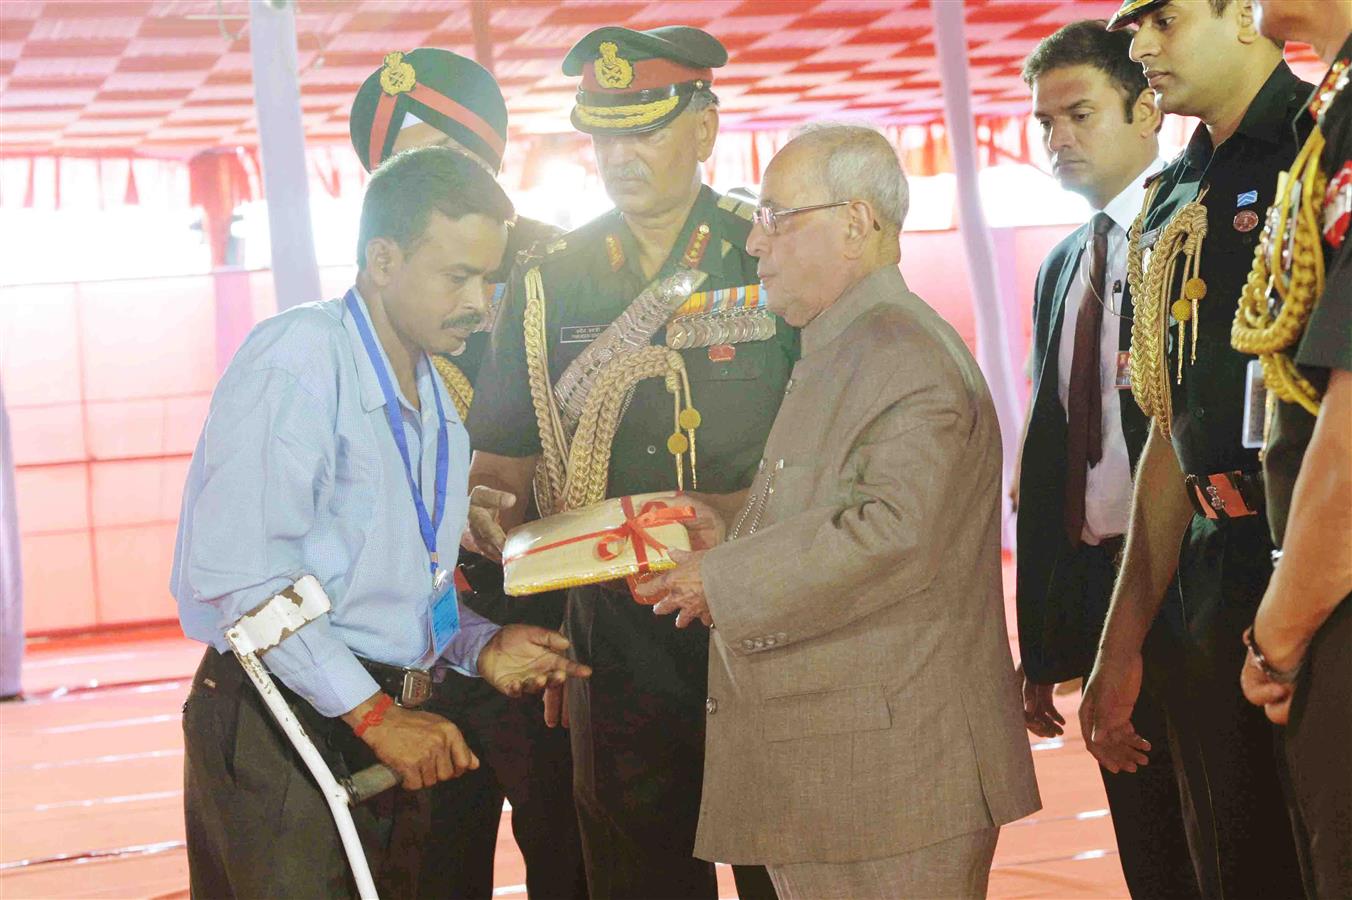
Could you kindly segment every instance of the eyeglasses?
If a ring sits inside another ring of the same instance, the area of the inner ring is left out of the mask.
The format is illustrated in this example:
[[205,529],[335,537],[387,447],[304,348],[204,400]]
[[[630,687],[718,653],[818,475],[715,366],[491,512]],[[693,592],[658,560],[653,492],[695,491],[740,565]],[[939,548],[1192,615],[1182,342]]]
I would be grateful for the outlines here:
[[[781,222],[788,217],[806,212],[845,206],[854,201],[847,200],[785,209],[775,209],[765,206],[759,206],[754,210],[753,220],[768,235],[776,234]],[[873,224],[874,230],[881,230],[879,223],[875,220]]]

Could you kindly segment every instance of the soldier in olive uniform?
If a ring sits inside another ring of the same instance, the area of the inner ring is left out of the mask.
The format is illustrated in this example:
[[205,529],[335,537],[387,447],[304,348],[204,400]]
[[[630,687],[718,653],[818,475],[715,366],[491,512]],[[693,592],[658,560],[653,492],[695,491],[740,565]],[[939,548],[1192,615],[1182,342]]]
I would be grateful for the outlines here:
[[[481,680],[451,672],[424,707],[455,722],[482,763],[480,768],[428,789],[432,826],[422,858],[419,897],[489,898],[494,889],[494,860],[504,796],[512,801],[512,829],[525,861],[528,893],[534,897],[586,897],[587,890],[571,790],[571,757],[567,736],[544,726],[537,701],[509,699]],[[406,53],[392,53],[363,84],[353,102],[349,125],[354,149],[368,172],[395,153],[414,147],[440,145],[455,149],[496,174],[500,171],[506,136],[507,110],[494,76],[476,62],[442,49],[419,48]],[[484,279],[495,287],[488,317],[455,357],[433,359],[463,420],[466,416],[506,281],[517,253],[561,233],[555,226],[519,217],[510,226],[501,267]],[[501,564],[462,550],[457,573],[465,603],[498,624],[521,622],[556,627],[564,609],[562,595],[534,598],[530,604],[517,603],[503,595]]]
[[1348,235],[1352,212],[1352,5],[1287,0],[1261,3],[1264,35],[1311,43],[1331,67],[1299,117],[1315,127],[1285,182],[1310,186],[1309,191],[1279,193],[1237,312],[1232,338],[1235,348],[1260,355],[1272,418],[1263,459],[1268,515],[1280,559],[1247,636],[1248,654],[1241,677],[1245,695],[1283,729],[1280,751],[1287,768],[1287,800],[1308,897],[1352,897],[1352,768],[1346,755],[1352,743],[1352,502],[1352,242]]
[[[698,165],[712,152],[718,121],[711,72],[728,58],[720,42],[694,27],[665,27],[643,32],[610,26],[586,35],[566,56],[564,72],[583,77],[571,121],[593,137],[599,168],[616,209],[541,248],[517,266],[495,331],[470,421],[475,457],[470,481],[478,520],[470,526],[483,550],[500,548],[501,530],[520,521],[538,460],[548,466],[536,409],[578,356],[653,285],[681,270],[694,270],[697,294],[641,341],[677,349],[698,415],[673,422],[673,404],[661,377],[640,381],[628,396],[611,446],[597,448],[609,465],[606,497],[686,487],[700,492],[721,509],[735,511],[751,481],[797,354],[797,333],[758,305],[757,262],[744,251],[753,208],[701,185]],[[590,888],[594,897],[717,897],[714,867],[692,856],[700,800],[705,731],[708,633],[701,625],[679,632],[633,600],[624,582],[569,590],[566,626],[579,655],[596,669],[591,690],[568,692],[577,802]],[[740,896],[775,896],[763,868],[736,870]],[[543,335],[527,330],[531,296],[544,320]],[[687,446],[687,433],[698,427],[694,448]]]
[[1229,346],[1234,304],[1248,273],[1263,213],[1274,198],[1277,173],[1293,160],[1300,143],[1289,125],[1310,90],[1282,62],[1281,48],[1258,34],[1250,0],[1208,3],[1126,0],[1108,27],[1136,24],[1130,56],[1141,63],[1162,111],[1198,116],[1202,121],[1183,153],[1149,184],[1144,208],[1129,234],[1128,278],[1133,308],[1130,367],[1133,395],[1153,423],[1137,472],[1126,550],[1101,643],[1079,715],[1090,752],[1110,771],[1132,771],[1148,762],[1149,745],[1130,724],[1141,681],[1141,646],[1176,573],[1181,612],[1180,656],[1165,697],[1174,763],[1181,769],[1190,850],[1204,896],[1290,897],[1300,892],[1300,879],[1280,787],[1270,724],[1242,698],[1236,678],[1244,659],[1241,634],[1251,621],[1272,567],[1257,447],[1244,428],[1251,390],[1247,358]]

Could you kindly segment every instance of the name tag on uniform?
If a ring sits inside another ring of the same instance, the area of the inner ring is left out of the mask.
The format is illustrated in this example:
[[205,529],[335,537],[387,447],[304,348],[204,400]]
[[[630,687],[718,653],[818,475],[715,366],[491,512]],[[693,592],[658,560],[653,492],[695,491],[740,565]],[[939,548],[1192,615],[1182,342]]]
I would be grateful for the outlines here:
[[1119,351],[1117,354],[1116,364],[1115,387],[1119,390],[1128,390],[1131,388],[1130,375],[1130,351]]
[[1242,446],[1247,449],[1262,449],[1265,443],[1268,394],[1263,376],[1261,362],[1255,359],[1249,362],[1246,370],[1244,411],[1242,430]]
[[559,332],[559,343],[590,343],[600,336],[608,326],[604,325],[585,325],[583,326],[561,326]]

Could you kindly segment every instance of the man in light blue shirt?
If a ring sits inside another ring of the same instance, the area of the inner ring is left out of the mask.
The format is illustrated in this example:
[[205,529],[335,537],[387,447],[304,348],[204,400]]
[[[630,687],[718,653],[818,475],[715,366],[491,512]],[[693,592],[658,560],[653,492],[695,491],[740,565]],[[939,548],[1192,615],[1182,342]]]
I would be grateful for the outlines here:
[[457,727],[441,717],[409,708],[423,699],[405,685],[425,685],[447,667],[482,676],[513,697],[590,671],[562,656],[569,642],[548,629],[518,624],[501,628],[459,605],[447,569],[453,566],[465,521],[469,446],[467,432],[426,354],[457,351],[486,313],[483,275],[498,266],[513,206],[491,175],[450,149],[426,147],[391,159],[373,176],[363,204],[356,284],[343,299],[298,306],[260,324],[242,346],[218,385],[187,478],[171,585],[186,635],[209,644],[185,708],[185,801],[191,886],[196,896],[324,896],[351,892],[345,859],[323,800],[230,654],[223,634],[234,622],[307,574],[320,580],[333,611],[289,637],[262,657],[315,741],[339,775],[379,760],[398,772],[405,788],[360,811],[357,818],[382,893],[403,893],[415,864],[420,804],[413,792],[478,766]]

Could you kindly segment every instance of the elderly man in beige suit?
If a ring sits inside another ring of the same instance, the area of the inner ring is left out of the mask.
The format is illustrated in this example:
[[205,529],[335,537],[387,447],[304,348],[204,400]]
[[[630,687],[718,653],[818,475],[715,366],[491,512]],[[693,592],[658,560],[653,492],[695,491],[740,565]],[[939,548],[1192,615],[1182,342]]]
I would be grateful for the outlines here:
[[701,508],[692,553],[646,587],[656,613],[678,612],[677,623],[712,622],[706,765],[695,855],[708,860],[766,864],[781,899],[984,896],[999,827],[1040,808],[1003,611],[1000,546],[1001,444],[996,414],[982,375],[957,333],[907,287],[898,269],[900,231],[908,200],[896,153],[878,132],[855,126],[818,126],[789,142],[767,167],[761,206],[748,243],[774,310],[802,330],[802,350],[747,500],[728,532],[711,509]]

